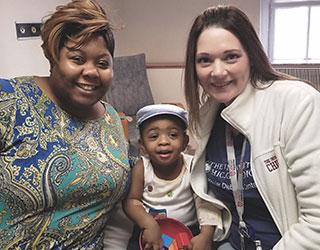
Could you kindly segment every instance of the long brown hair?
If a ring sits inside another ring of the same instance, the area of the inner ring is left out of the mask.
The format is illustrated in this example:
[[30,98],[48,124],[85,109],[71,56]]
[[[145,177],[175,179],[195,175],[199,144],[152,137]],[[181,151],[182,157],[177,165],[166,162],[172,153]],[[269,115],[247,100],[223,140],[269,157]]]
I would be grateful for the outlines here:
[[237,37],[242,45],[248,56],[250,64],[250,83],[257,88],[256,83],[258,80],[262,82],[268,82],[280,79],[293,79],[290,77],[278,72],[272,67],[254,28],[247,16],[239,9],[233,6],[220,6],[211,7],[203,11],[194,21],[188,36],[184,77],[184,91],[189,113],[190,129],[195,132],[200,119],[199,114],[200,107],[204,99],[200,98],[200,87],[196,71],[196,62],[197,42],[200,35],[205,29],[213,26],[222,28],[227,30]]

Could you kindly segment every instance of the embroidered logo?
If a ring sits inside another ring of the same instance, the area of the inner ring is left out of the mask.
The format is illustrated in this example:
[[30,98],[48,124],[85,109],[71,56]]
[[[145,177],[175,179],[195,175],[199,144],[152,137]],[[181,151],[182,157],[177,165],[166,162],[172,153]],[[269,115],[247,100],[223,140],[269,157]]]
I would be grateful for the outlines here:
[[271,157],[265,160],[264,159],[264,163],[269,172],[271,172],[279,168],[279,163],[276,156],[271,156]]

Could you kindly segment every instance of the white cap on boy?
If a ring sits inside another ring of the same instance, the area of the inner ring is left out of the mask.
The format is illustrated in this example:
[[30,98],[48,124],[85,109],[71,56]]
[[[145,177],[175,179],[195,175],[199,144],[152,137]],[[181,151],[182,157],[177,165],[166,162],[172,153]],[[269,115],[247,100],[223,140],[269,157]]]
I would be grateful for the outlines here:
[[182,108],[176,105],[170,104],[151,104],[153,105],[148,105],[144,107],[139,110],[138,111],[136,115],[137,122],[137,126],[139,126],[145,121],[153,117],[160,115],[172,115],[177,117],[181,119],[186,126],[187,127],[188,125],[187,112]]

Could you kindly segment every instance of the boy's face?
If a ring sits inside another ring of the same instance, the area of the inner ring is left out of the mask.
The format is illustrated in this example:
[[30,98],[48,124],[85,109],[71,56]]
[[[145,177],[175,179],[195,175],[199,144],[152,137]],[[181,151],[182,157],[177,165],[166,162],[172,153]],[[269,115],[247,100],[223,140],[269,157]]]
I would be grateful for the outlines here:
[[141,135],[141,145],[142,149],[146,155],[148,155],[153,165],[162,167],[173,166],[178,163],[181,154],[185,149],[189,141],[189,138],[182,127],[182,123],[176,118],[169,116],[161,117],[156,117],[146,121],[143,125],[143,129]]

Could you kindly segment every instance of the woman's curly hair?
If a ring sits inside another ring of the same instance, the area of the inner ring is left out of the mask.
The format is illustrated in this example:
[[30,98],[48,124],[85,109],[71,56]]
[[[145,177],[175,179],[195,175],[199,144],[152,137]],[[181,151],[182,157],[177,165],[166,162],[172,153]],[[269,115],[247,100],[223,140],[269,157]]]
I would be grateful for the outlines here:
[[42,46],[45,57],[49,60],[51,67],[58,62],[60,51],[67,41],[75,41],[77,49],[87,42],[94,36],[101,35],[105,40],[107,48],[113,57],[114,51],[114,41],[113,30],[109,20],[106,15],[106,11],[93,0],[73,0],[73,1],[65,5],[58,6],[53,14],[48,16],[48,19],[43,23],[41,31],[41,37],[43,42]]

